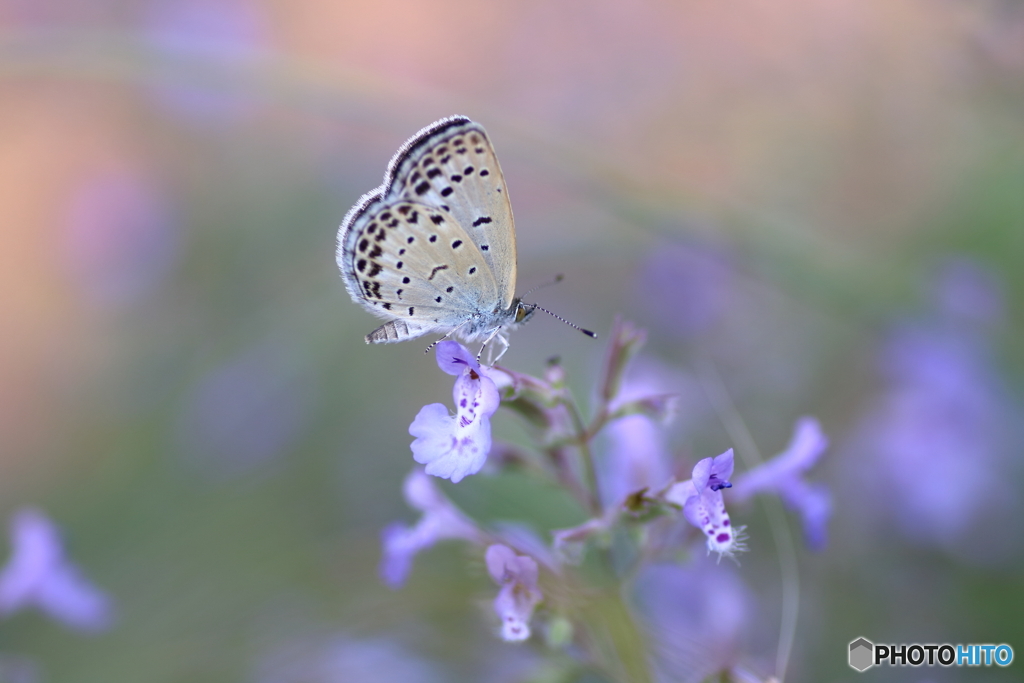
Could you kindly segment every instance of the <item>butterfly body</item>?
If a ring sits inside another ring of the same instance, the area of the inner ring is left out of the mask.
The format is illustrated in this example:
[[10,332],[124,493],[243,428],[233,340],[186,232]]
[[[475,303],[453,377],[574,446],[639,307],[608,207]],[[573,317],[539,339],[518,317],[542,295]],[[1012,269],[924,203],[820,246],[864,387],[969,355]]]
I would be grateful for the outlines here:
[[513,218],[503,175],[484,128],[466,117],[455,116],[435,122],[408,140],[391,160],[381,186],[363,196],[347,214],[339,230],[337,262],[352,300],[387,322],[366,336],[367,343],[397,342],[431,333],[456,336],[468,341],[499,339],[507,346],[506,333],[530,318],[535,309],[515,298],[516,248]]

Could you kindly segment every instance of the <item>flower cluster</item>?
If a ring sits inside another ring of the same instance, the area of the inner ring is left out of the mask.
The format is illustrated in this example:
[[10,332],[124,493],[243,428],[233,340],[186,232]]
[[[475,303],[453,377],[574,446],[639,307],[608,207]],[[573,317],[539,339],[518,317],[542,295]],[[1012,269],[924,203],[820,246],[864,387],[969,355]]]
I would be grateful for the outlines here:
[[[423,515],[411,526],[396,524],[385,529],[381,578],[397,589],[407,577],[415,554],[442,540],[456,540],[474,545],[499,589],[493,603],[497,633],[506,641],[529,640],[540,606],[548,645],[572,648],[573,657],[598,665],[608,655],[588,650],[596,644],[594,616],[574,603],[571,596],[600,590],[591,584],[595,563],[623,583],[614,600],[629,599],[631,580],[651,575],[644,567],[663,566],[673,556],[683,575],[696,560],[678,564],[678,555],[690,546],[686,538],[701,539],[708,552],[732,558],[744,550],[744,527],[734,527],[726,504],[740,504],[757,494],[776,494],[803,519],[806,540],[811,547],[823,548],[831,504],[827,489],[804,478],[829,444],[816,420],[807,417],[797,420],[791,443],[774,458],[734,477],[733,449],[699,460],[688,468],[689,479],[676,477],[680,464],[668,449],[662,430],[673,414],[675,396],[628,381],[627,369],[646,339],[643,332],[620,322],[613,331],[592,415],[586,419],[568,389],[564,370],[552,361],[540,377],[482,365],[460,344],[448,340],[437,345],[437,363],[443,371],[455,377],[455,415],[442,404],[429,404],[418,413],[410,428],[413,457],[426,468],[415,468],[405,481],[405,501]],[[586,519],[574,527],[553,530],[546,542],[525,528],[477,523],[445,496],[430,475],[457,482],[480,471],[490,454],[497,460],[488,473],[512,468],[563,488],[575,498]],[[536,450],[512,447],[492,448],[490,419],[501,405],[520,417],[535,438]],[[726,670],[756,680],[739,667],[735,656],[736,628],[721,626],[730,644],[715,646],[729,657],[713,657],[710,673]],[[704,566],[698,573],[712,575],[708,583],[734,587],[741,579],[717,574],[718,570]],[[628,639],[628,628],[614,631]],[[602,443],[612,447],[598,454]]]

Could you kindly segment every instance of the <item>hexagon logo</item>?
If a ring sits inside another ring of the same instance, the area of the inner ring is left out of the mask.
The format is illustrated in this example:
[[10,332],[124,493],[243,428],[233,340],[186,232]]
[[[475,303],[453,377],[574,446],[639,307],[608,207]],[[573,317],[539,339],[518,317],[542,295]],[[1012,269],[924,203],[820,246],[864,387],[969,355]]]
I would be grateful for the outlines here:
[[873,643],[862,637],[861,637],[849,643],[849,665],[860,673],[873,666],[873,651],[874,647]]

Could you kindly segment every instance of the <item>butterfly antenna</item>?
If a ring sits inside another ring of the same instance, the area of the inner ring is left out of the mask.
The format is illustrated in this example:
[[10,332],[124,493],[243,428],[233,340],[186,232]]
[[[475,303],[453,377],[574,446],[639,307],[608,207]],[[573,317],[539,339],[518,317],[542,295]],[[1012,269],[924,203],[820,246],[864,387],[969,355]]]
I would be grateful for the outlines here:
[[552,281],[546,282],[536,286],[532,288],[522,295],[520,299],[527,297],[534,292],[540,289],[560,283],[564,278],[564,274],[558,273]]
[[592,338],[596,339],[599,336],[594,332],[579,326],[544,308],[536,304],[525,304],[548,314],[560,321]]

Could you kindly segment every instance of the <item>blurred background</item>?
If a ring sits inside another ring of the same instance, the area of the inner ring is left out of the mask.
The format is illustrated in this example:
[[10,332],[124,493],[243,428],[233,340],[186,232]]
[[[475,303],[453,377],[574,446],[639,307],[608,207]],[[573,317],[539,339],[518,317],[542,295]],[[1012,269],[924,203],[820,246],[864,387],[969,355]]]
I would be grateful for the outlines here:
[[[860,635],[876,642],[1010,643],[1024,657],[1022,511],[1024,424],[1024,6],[1014,0],[542,1],[0,0],[0,514],[36,505],[63,529],[69,555],[115,602],[118,620],[106,633],[80,634],[29,610],[0,621],[0,680],[102,682],[523,681],[544,673],[538,650],[499,642],[487,626],[494,589],[480,561],[454,545],[420,555],[407,587],[391,592],[377,580],[380,528],[415,516],[401,498],[401,481],[412,465],[407,427],[422,404],[449,400],[450,384],[420,342],[368,348],[362,337],[378,323],[349,300],[333,261],[336,227],[358,196],[379,184],[388,159],[408,136],[442,115],[466,114],[486,125],[504,168],[517,220],[520,292],[564,272],[565,282],[533,295],[542,305],[602,334],[619,314],[649,330],[642,359],[684,397],[668,441],[683,463],[733,446],[702,393],[693,368],[710,360],[764,455],[781,450],[798,415],[816,414],[833,443],[812,478],[832,488],[836,506],[826,550],[800,553],[802,603],[791,680],[859,681],[846,662],[846,645]],[[514,335],[504,365],[536,375],[550,356],[562,357],[578,399],[588,403],[605,346],[541,316]],[[769,665],[778,636],[779,575],[767,525],[754,508],[732,514],[753,536],[738,573],[755,595],[744,652]],[[446,491],[479,516],[515,515],[535,501],[504,498],[480,475]],[[1019,661],[1007,670],[873,670],[873,681],[1019,681]],[[497,435],[525,443],[512,415],[497,414]],[[550,526],[578,523],[551,512]]]

